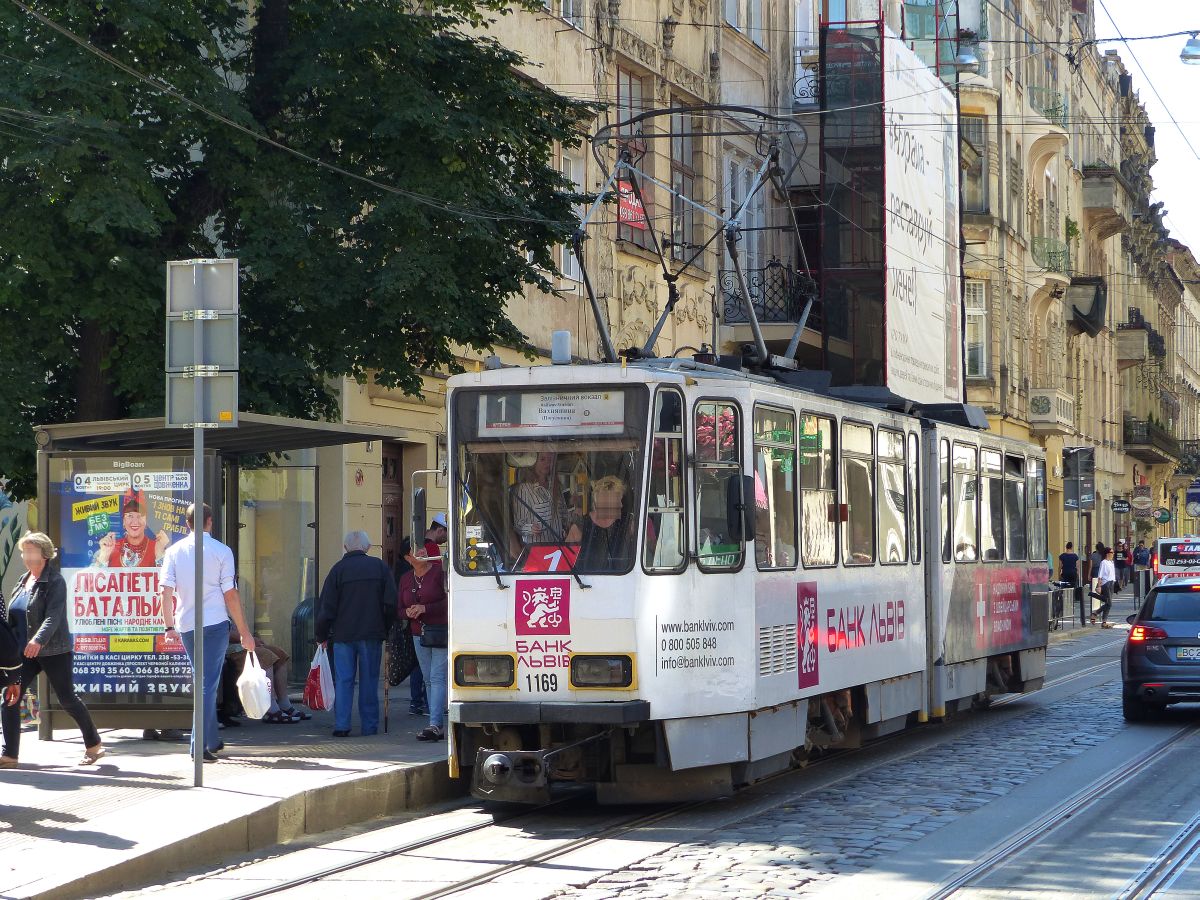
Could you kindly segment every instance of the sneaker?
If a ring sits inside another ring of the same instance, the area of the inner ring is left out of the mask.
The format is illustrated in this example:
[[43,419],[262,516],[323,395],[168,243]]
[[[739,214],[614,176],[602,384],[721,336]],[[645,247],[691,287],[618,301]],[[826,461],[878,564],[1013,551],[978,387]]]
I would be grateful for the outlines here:
[[349,737],[351,732],[348,730],[334,730],[331,735],[336,738],[340,738]]
[[415,716],[428,716],[428,708],[422,707],[410,706],[409,714]]
[[416,735],[416,740],[424,742],[436,742],[444,739],[445,735],[443,729],[430,725]]
[[207,763],[211,762],[215,762],[219,760],[219,757],[215,753],[206,750],[203,755],[203,761]]

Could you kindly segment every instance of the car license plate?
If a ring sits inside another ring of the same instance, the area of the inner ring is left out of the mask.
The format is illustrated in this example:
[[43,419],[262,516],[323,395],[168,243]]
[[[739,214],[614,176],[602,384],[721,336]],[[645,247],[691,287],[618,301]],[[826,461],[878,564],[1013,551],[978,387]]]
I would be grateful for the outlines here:
[[1200,660],[1200,647],[1181,647],[1176,650],[1177,660]]

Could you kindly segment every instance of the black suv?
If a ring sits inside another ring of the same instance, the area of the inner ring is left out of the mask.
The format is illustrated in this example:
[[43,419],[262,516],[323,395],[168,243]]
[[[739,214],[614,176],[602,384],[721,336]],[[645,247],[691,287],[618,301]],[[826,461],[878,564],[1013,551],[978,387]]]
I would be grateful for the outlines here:
[[1181,702],[1200,702],[1200,579],[1188,578],[1163,581],[1150,591],[1139,612],[1129,618],[1131,629],[1122,652],[1123,714],[1127,721],[1141,721],[1170,704]]

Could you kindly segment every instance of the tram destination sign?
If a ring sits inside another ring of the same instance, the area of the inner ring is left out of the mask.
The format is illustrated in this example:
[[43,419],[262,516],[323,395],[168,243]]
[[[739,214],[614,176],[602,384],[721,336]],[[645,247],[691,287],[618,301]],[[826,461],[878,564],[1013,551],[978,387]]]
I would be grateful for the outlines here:
[[614,435],[623,433],[625,426],[625,393],[620,390],[595,390],[573,392],[547,391],[488,393],[481,400],[479,407],[479,435],[505,438],[589,435]]

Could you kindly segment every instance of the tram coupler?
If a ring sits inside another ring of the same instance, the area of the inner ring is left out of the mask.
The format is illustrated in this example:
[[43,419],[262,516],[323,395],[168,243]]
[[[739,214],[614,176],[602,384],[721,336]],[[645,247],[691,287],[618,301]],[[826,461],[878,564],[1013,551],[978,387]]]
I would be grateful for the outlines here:
[[471,794],[479,798],[502,802],[545,803],[550,801],[550,787],[555,772],[554,759],[568,751],[596,741],[608,740],[612,730],[606,730],[578,741],[548,750],[500,750],[485,748],[478,748],[472,773]]

